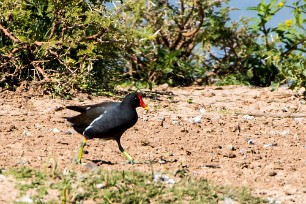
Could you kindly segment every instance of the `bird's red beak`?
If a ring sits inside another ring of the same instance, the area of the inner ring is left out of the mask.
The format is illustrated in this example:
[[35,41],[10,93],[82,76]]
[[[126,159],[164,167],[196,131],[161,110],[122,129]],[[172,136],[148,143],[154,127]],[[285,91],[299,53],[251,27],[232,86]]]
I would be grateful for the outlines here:
[[138,95],[138,99],[139,97],[141,108],[142,106],[145,110],[149,110],[148,106],[145,104],[143,100],[141,95],[139,93]]

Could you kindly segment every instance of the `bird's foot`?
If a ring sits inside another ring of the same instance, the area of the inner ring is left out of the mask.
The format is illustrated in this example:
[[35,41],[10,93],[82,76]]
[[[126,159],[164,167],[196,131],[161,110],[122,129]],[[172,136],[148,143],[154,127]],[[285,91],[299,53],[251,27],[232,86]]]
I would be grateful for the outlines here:
[[82,163],[80,159],[79,158],[75,158],[73,161],[74,163],[78,165],[82,165]]

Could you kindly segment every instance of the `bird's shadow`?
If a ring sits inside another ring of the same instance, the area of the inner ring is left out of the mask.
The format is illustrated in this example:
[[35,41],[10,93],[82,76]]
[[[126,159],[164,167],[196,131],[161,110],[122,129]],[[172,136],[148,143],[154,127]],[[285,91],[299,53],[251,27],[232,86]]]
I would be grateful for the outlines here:
[[114,165],[115,163],[110,162],[112,161],[99,160],[96,159],[92,160],[88,160],[91,162],[97,165],[98,166],[105,164],[110,165]]
[[158,163],[161,164],[174,163],[178,161],[176,160],[164,160],[166,159],[158,160],[154,160],[138,161],[134,162],[136,163],[122,162],[118,163],[114,163],[110,161],[108,161],[96,159],[90,160],[92,159],[88,159],[88,161],[96,165],[97,166],[106,165],[104,164],[108,165],[125,164],[132,164],[130,165],[136,164],[134,165],[141,164],[148,164],[150,165]]

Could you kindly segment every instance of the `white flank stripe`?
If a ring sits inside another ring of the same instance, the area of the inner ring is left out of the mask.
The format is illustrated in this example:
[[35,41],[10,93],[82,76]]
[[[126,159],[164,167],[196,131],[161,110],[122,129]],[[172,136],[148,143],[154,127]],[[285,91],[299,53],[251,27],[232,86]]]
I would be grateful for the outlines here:
[[94,123],[103,117],[103,115],[108,111],[103,111],[105,112],[91,122],[91,124],[84,130],[83,135],[85,135],[85,132],[91,128],[92,128]]

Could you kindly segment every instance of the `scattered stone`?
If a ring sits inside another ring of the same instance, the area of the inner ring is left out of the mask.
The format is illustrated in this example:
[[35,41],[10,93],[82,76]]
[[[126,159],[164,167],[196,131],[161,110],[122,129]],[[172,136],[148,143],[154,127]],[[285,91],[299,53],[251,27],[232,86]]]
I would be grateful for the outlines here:
[[180,122],[176,120],[172,120],[172,124],[175,125],[180,125]]
[[231,151],[235,151],[237,149],[232,145],[231,144],[227,146],[227,149]]
[[107,185],[100,183],[98,184],[96,184],[96,188],[101,189],[105,187]]
[[173,185],[175,183],[174,179],[172,179],[165,175],[158,174],[154,174],[154,178],[153,181],[156,182],[161,182],[167,184]]
[[31,132],[27,129],[24,129],[23,133],[21,134],[24,136],[31,136]]
[[160,116],[159,115],[158,120],[163,121],[165,121],[165,116]]
[[161,159],[162,160],[157,161],[161,164],[163,164],[168,163],[166,161]]
[[272,171],[268,173],[268,176],[272,176],[270,177],[275,176],[278,174],[274,171]]
[[33,201],[30,197],[30,195],[24,195],[24,196],[20,198],[17,202],[26,203],[33,203]]
[[200,113],[204,114],[206,112],[205,108],[201,108],[200,111]]
[[73,131],[71,130],[67,130],[63,133],[67,135],[72,135],[73,133]]
[[277,146],[277,143],[273,143],[269,144],[264,144],[265,149],[266,148],[269,147],[273,147]]
[[254,120],[256,118],[254,116],[246,115],[245,114],[242,118],[242,119],[247,120]]
[[242,169],[247,168],[249,168],[250,164],[247,162],[243,162],[237,165]]
[[290,134],[290,130],[285,130],[279,133],[280,136],[285,136],[289,134]]
[[59,129],[55,128],[54,127],[52,131],[55,133],[57,133],[61,132]]
[[201,123],[202,117],[202,115],[199,115],[197,116],[192,119],[191,118],[191,122],[197,124],[197,123]]
[[251,139],[250,139],[247,141],[248,145],[254,145],[255,144],[253,140]]
[[268,203],[279,204],[283,203],[282,202],[278,200],[277,200],[274,198],[268,197],[267,199]]
[[7,132],[10,132],[16,129],[17,129],[15,125],[12,124],[12,126],[11,124],[7,130]]
[[294,118],[294,121],[299,123],[304,121],[304,118]]
[[232,153],[227,154],[223,155],[224,157],[231,158],[236,158],[236,154]]
[[224,197],[223,204],[238,204],[238,202],[228,197]]

